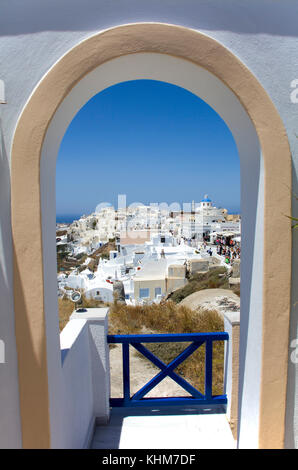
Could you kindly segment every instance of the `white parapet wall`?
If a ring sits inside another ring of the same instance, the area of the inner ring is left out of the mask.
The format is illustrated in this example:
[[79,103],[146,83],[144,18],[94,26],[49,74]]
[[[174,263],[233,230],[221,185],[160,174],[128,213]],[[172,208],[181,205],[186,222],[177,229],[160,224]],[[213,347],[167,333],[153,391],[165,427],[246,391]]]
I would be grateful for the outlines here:
[[109,354],[107,341],[108,325],[108,308],[92,308],[83,313],[74,312],[60,336],[62,367],[62,375],[63,405],[64,417],[63,422],[65,443],[64,448],[88,448],[92,437],[95,424],[108,422],[110,410],[109,405],[110,383]]

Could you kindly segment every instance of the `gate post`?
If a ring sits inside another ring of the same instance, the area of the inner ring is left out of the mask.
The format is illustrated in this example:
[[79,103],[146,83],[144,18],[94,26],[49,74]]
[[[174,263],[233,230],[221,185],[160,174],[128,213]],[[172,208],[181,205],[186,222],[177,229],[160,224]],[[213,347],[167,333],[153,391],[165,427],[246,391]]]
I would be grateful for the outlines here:
[[239,375],[239,348],[240,326],[240,312],[226,312],[224,315],[224,329],[229,335],[230,340],[225,343],[225,356],[224,379],[224,391],[227,395],[228,402],[227,405],[227,415],[234,438],[237,439],[238,417],[238,397]]
[[109,308],[92,308],[82,313],[76,312],[72,314],[70,319],[84,319],[88,321],[91,360],[92,376],[92,382],[94,402],[94,413],[97,424],[105,424],[109,421],[110,413],[110,407],[109,403],[110,393],[110,375],[109,352],[109,347],[107,342],[108,328],[108,318]]

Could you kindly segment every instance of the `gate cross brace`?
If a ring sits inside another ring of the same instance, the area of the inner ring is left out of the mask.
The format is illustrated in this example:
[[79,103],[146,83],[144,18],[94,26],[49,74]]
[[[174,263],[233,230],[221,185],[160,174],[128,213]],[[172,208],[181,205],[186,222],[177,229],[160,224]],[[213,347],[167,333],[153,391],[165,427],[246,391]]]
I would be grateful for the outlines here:
[[132,399],[137,400],[142,398],[151,390],[157,385],[167,376],[171,378],[195,398],[205,398],[202,394],[185,380],[173,371],[177,367],[195,351],[198,347],[202,345],[205,341],[198,341],[191,344],[181,353],[173,360],[167,365],[158,358],[151,352],[140,343],[130,343],[134,348],[142,354],[155,365],[161,369],[159,373],[137,392],[133,395]]

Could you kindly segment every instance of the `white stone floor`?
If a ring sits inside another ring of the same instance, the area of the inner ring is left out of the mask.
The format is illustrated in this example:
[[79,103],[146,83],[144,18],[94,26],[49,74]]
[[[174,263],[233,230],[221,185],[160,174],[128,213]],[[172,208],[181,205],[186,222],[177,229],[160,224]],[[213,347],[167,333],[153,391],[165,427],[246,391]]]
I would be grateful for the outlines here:
[[194,407],[190,409],[162,409],[155,410],[151,409],[113,408],[109,424],[96,427],[91,448],[96,449],[219,449],[231,449],[236,448],[236,442],[233,438],[225,412],[205,411]]

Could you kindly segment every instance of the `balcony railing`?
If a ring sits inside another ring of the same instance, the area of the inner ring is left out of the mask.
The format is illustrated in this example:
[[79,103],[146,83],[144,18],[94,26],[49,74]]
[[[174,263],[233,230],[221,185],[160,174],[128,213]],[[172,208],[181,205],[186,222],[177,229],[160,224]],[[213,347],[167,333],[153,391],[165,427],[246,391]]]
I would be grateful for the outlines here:
[[[108,343],[122,343],[123,371],[123,398],[110,398],[111,407],[149,406],[174,405],[227,405],[227,395],[212,395],[212,354],[214,341],[228,341],[229,337],[228,332],[219,332],[217,333],[163,334],[131,335],[108,335]],[[156,366],[160,368],[160,372],[140,389],[132,396],[130,391],[129,344],[133,347],[140,353]],[[195,388],[188,382],[174,371],[183,362],[203,344],[205,344],[205,387],[204,394]],[[143,343],[170,343],[188,342],[192,343],[174,359],[167,365],[141,344]],[[146,395],[166,377],[170,377],[179,385],[190,394],[190,396],[145,398]]]

